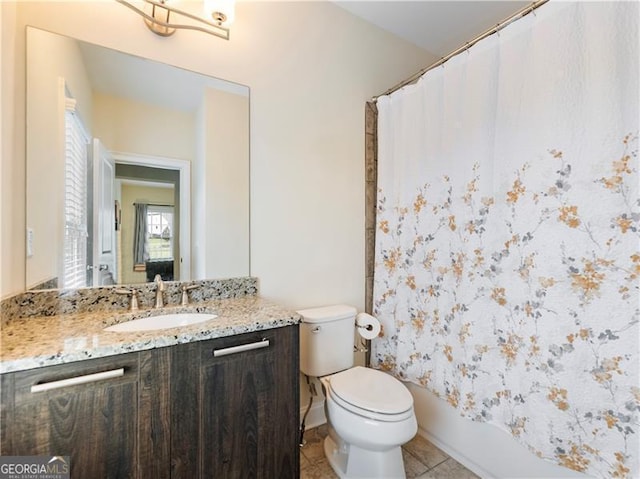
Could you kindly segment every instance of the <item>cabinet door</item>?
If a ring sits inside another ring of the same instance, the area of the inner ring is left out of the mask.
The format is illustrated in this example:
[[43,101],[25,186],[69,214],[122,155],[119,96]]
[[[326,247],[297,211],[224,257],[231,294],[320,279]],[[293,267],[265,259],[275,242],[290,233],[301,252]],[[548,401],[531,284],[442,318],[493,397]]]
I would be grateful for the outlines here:
[[283,479],[299,477],[298,423],[299,419],[298,342],[298,326],[289,326],[258,332],[254,332],[175,348],[175,354],[172,358],[172,392],[182,400],[171,401],[184,412],[180,417],[175,409],[172,413],[172,437],[173,477],[226,478],[265,478]]
[[[149,407],[143,419],[150,416],[151,401],[140,394],[139,367],[139,354],[135,353],[102,359],[84,361],[11,374],[2,375],[3,400],[3,418],[8,420],[2,427],[2,455],[48,455],[71,456],[71,477],[86,478],[110,478],[149,477],[140,463],[139,446],[151,442],[151,433],[138,435],[138,426],[141,422],[138,406],[138,398]],[[158,442],[167,442],[157,427],[152,436]],[[168,453],[163,467],[168,471]],[[151,456],[154,452],[148,447],[144,450]],[[161,462],[163,458],[148,458]]]

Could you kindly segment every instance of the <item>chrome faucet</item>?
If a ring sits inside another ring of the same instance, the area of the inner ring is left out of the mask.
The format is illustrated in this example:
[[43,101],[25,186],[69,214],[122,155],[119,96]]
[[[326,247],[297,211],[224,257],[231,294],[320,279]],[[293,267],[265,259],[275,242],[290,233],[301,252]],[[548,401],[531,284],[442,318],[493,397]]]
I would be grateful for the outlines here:
[[155,308],[160,308],[164,307],[163,295],[164,289],[165,291],[165,286],[160,274],[156,274],[153,282],[157,284],[155,303]]

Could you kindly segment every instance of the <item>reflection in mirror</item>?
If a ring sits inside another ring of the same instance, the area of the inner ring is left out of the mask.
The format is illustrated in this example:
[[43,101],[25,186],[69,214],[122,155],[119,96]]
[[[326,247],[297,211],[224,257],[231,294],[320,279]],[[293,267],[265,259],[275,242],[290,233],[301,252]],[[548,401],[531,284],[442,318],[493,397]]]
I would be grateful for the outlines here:
[[27,249],[26,267],[27,289],[68,288],[151,281],[156,273],[169,280],[211,279],[249,275],[249,150],[248,137],[249,91],[247,87],[126,54],[30,27],[27,28]]

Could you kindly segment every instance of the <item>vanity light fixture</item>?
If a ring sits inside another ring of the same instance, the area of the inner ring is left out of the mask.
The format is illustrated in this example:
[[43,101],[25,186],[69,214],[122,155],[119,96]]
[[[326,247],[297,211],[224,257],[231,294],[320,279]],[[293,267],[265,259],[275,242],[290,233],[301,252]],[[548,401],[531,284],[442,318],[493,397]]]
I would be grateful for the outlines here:
[[170,36],[178,29],[185,29],[196,30],[229,40],[229,25],[234,21],[234,6],[235,0],[204,0],[203,17],[169,5],[170,0],[142,0],[139,6],[128,0],[115,0],[143,17],[145,23],[151,31],[161,36]]

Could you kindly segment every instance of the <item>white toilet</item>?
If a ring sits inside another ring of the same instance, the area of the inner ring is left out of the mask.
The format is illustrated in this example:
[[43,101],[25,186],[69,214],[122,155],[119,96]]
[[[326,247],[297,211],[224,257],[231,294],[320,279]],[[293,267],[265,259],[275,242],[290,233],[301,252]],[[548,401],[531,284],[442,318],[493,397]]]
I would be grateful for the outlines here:
[[301,371],[306,375],[320,378],[326,398],[325,411],[329,427],[329,433],[324,444],[325,455],[336,474],[341,478],[405,478],[401,447],[417,433],[417,424],[413,407],[413,398],[405,386],[392,376],[380,371],[353,365],[355,322],[357,311],[353,306],[337,305],[297,311],[303,318],[300,331],[300,345]]

